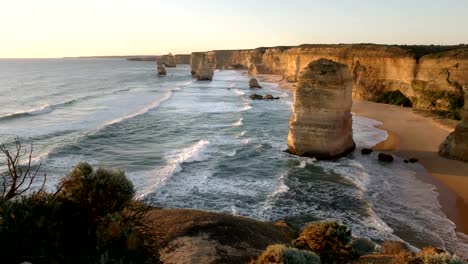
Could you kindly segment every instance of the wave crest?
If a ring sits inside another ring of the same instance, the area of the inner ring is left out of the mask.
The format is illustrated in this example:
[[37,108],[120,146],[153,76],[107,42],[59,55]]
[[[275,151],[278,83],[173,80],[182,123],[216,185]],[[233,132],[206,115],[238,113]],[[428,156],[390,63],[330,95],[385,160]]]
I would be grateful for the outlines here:
[[46,104],[36,108],[34,108],[30,110],[24,111],[20,111],[10,114],[8,114],[4,116],[0,116],[0,120],[6,120],[23,117],[35,115],[40,115],[49,113],[53,111],[54,109],[53,107],[48,104]]

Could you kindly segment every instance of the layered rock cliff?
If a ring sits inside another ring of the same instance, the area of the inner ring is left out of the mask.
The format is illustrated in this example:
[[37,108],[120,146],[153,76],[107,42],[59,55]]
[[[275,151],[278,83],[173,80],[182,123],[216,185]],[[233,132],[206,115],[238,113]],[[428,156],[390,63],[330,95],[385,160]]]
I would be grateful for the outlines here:
[[352,104],[352,77],[346,65],[324,59],[320,59],[312,62],[300,73],[297,86],[294,93],[293,115],[290,122],[288,141],[289,152],[295,154],[303,156],[314,157],[318,159],[332,159],[340,157],[347,154],[355,149],[355,145],[352,135],[352,117],[350,112]]
[[353,81],[353,96],[358,99],[375,100],[378,95],[385,91],[399,90],[413,101],[416,108],[442,110],[452,110],[460,107],[463,103],[463,94],[460,86],[468,82],[468,49],[451,51],[419,57],[410,49],[398,46],[366,44],[341,44],[339,45],[304,45],[296,47],[285,47],[259,48],[251,50],[219,50],[200,53],[192,53],[191,64],[192,70],[196,70],[200,65],[197,59],[203,54],[205,63],[211,67],[221,69],[242,67],[248,69],[250,74],[282,74],[286,80],[293,82],[298,80],[299,72],[311,62],[323,58],[329,59],[347,65],[351,72]]
[[190,62],[191,54],[177,54],[173,57],[175,57],[175,60],[176,64],[190,64]]

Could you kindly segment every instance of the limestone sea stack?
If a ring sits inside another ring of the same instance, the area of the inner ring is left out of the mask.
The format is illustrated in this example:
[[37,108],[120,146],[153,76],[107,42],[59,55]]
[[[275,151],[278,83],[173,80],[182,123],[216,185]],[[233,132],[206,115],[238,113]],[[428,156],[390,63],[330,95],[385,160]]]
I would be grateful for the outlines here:
[[161,76],[165,76],[167,73],[165,68],[164,65],[160,64],[158,64],[157,67],[158,75]]
[[249,88],[262,88],[259,84],[258,80],[255,78],[251,78],[249,82]]
[[197,80],[206,81],[211,81],[213,78],[214,72],[212,68],[207,64],[205,64],[201,66],[196,73],[195,76]]
[[468,85],[463,86],[464,96],[464,108],[462,114],[462,121],[457,126],[454,132],[451,133],[447,138],[441,145],[439,149],[439,154],[445,157],[449,158],[463,161],[468,162]]
[[352,105],[352,77],[346,65],[325,59],[319,59],[308,64],[299,75],[298,83],[294,95],[293,115],[290,122],[288,141],[289,152],[296,155],[312,157],[319,159],[333,159],[341,157],[351,152],[355,149],[355,145],[352,134],[352,116],[350,112]]

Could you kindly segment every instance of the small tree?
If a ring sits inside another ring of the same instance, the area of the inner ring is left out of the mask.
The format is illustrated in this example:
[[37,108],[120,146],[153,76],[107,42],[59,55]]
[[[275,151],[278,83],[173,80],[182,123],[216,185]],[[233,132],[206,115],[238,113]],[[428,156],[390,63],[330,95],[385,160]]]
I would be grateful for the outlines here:
[[[33,169],[32,164],[32,158],[33,148],[32,144],[29,150],[23,147],[18,137],[15,137],[14,144],[15,142],[15,148],[12,152],[5,144],[0,145],[0,151],[5,155],[5,164],[7,167],[7,172],[3,175],[0,176],[1,183],[0,196],[0,201],[5,201],[21,195],[29,191],[37,178],[40,165]],[[41,192],[44,188],[46,180],[46,174],[43,175],[42,183],[36,192]],[[26,158],[26,162],[22,163],[24,158]]]

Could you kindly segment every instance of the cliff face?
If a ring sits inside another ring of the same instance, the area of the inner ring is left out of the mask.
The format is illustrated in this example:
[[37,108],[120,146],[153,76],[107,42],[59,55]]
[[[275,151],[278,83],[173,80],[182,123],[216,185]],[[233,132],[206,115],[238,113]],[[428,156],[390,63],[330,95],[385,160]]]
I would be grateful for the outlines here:
[[320,59],[309,64],[300,74],[298,84],[294,92],[294,96],[293,115],[290,122],[288,141],[289,152],[295,154],[303,156],[314,157],[318,159],[333,159],[347,154],[355,149],[355,145],[352,135],[352,117],[350,112],[352,104],[352,77],[346,65],[334,62],[330,60]]
[[[418,59],[407,49],[395,46],[364,44],[342,45],[305,45],[294,47],[259,48],[251,50],[224,50],[204,52],[206,57],[205,62],[214,68],[222,69],[240,67],[248,68],[250,74],[279,74],[289,81],[294,82],[298,80],[299,72],[311,62],[323,58],[332,60],[347,65],[351,72],[353,81],[353,96],[357,99],[375,100],[378,95],[385,91],[399,90],[414,101],[416,108],[427,109],[450,110],[460,106],[463,96],[461,89],[461,85],[468,83],[468,50],[451,51],[427,56]],[[192,53],[192,61],[194,56],[200,56],[200,53]],[[199,66],[192,63],[192,69]]]
[[190,62],[191,54],[177,54],[173,57],[175,57],[175,63],[178,64],[190,64]]

